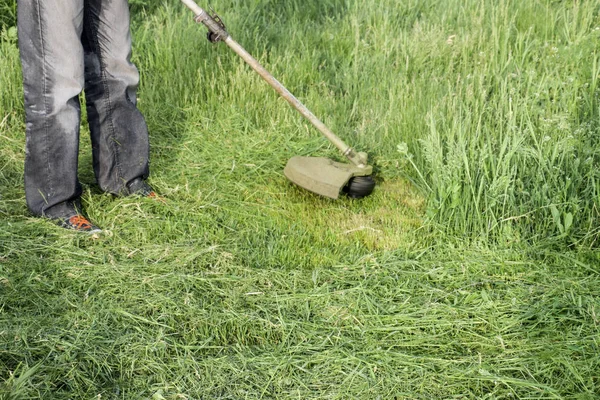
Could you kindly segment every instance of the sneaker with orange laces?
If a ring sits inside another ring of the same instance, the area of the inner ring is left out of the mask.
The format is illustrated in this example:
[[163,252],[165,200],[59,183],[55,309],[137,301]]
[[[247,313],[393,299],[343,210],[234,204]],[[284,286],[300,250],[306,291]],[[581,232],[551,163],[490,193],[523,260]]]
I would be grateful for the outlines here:
[[65,228],[84,233],[90,233],[90,234],[102,232],[100,228],[91,223],[87,218],[81,215],[77,214],[61,220],[61,226]]

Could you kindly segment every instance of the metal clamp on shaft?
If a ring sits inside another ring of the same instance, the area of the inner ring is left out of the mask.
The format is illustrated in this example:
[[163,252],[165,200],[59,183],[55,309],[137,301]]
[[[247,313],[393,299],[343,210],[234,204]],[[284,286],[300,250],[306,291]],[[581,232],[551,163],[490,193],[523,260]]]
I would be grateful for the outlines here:
[[229,35],[227,31],[226,32],[226,27],[221,18],[213,11],[213,15],[208,14],[206,11],[202,10],[202,12],[196,15],[194,19],[197,23],[201,23],[205,25],[208,29],[207,38],[210,42],[215,43],[220,41],[224,41]]
[[349,147],[348,147],[346,151],[342,154],[347,158],[355,165],[359,168],[365,168],[367,165],[367,154],[363,152],[359,152],[357,153],[353,148]]

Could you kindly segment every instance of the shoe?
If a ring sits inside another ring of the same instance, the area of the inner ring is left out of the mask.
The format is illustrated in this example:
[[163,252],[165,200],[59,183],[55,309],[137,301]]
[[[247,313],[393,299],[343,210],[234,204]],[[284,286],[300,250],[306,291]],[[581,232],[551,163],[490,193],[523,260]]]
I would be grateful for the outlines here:
[[59,219],[61,226],[67,229],[73,230],[79,232],[93,234],[103,232],[100,228],[91,223],[87,218],[81,215],[77,214],[63,219]]
[[140,178],[137,178],[127,185],[128,190],[130,195],[137,195],[143,197],[152,197],[150,198],[158,197],[153,189],[147,182]]
[[149,184],[140,178],[137,178],[131,182],[128,186],[129,194],[153,199],[165,204],[165,199],[157,194]]

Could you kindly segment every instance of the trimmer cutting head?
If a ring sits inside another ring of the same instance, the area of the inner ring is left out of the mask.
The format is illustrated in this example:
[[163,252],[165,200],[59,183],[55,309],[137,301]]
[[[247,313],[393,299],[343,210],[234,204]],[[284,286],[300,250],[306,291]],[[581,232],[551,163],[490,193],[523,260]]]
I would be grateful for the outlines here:
[[320,195],[334,199],[338,198],[341,192],[347,193],[351,198],[361,198],[370,194],[374,190],[375,183],[371,176],[372,172],[372,166],[359,167],[349,164],[336,162],[324,157],[312,157],[294,156],[288,162],[284,170],[284,174],[290,181],[303,188]]

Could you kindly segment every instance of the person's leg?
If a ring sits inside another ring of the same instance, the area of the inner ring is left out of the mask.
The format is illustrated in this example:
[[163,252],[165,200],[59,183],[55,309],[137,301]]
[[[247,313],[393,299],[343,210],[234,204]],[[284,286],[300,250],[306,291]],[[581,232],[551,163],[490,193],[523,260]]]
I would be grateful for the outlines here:
[[23,75],[26,123],[25,188],[27,204],[32,213],[37,216],[62,217],[73,215],[81,190],[77,177],[77,167],[79,140],[80,108],[78,96],[84,85],[83,51],[80,40],[83,20],[83,0],[18,0],[18,36]]
[[130,187],[138,185],[148,176],[149,142],[147,126],[142,115],[136,106],[136,91],[139,80],[138,70],[131,62],[131,39],[129,25],[129,13],[127,0],[86,0],[84,14],[84,31],[82,39],[85,52],[85,89],[87,108],[93,151],[93,161],[97,182],[102,190],[117,195],[127,195],[135,191]]

